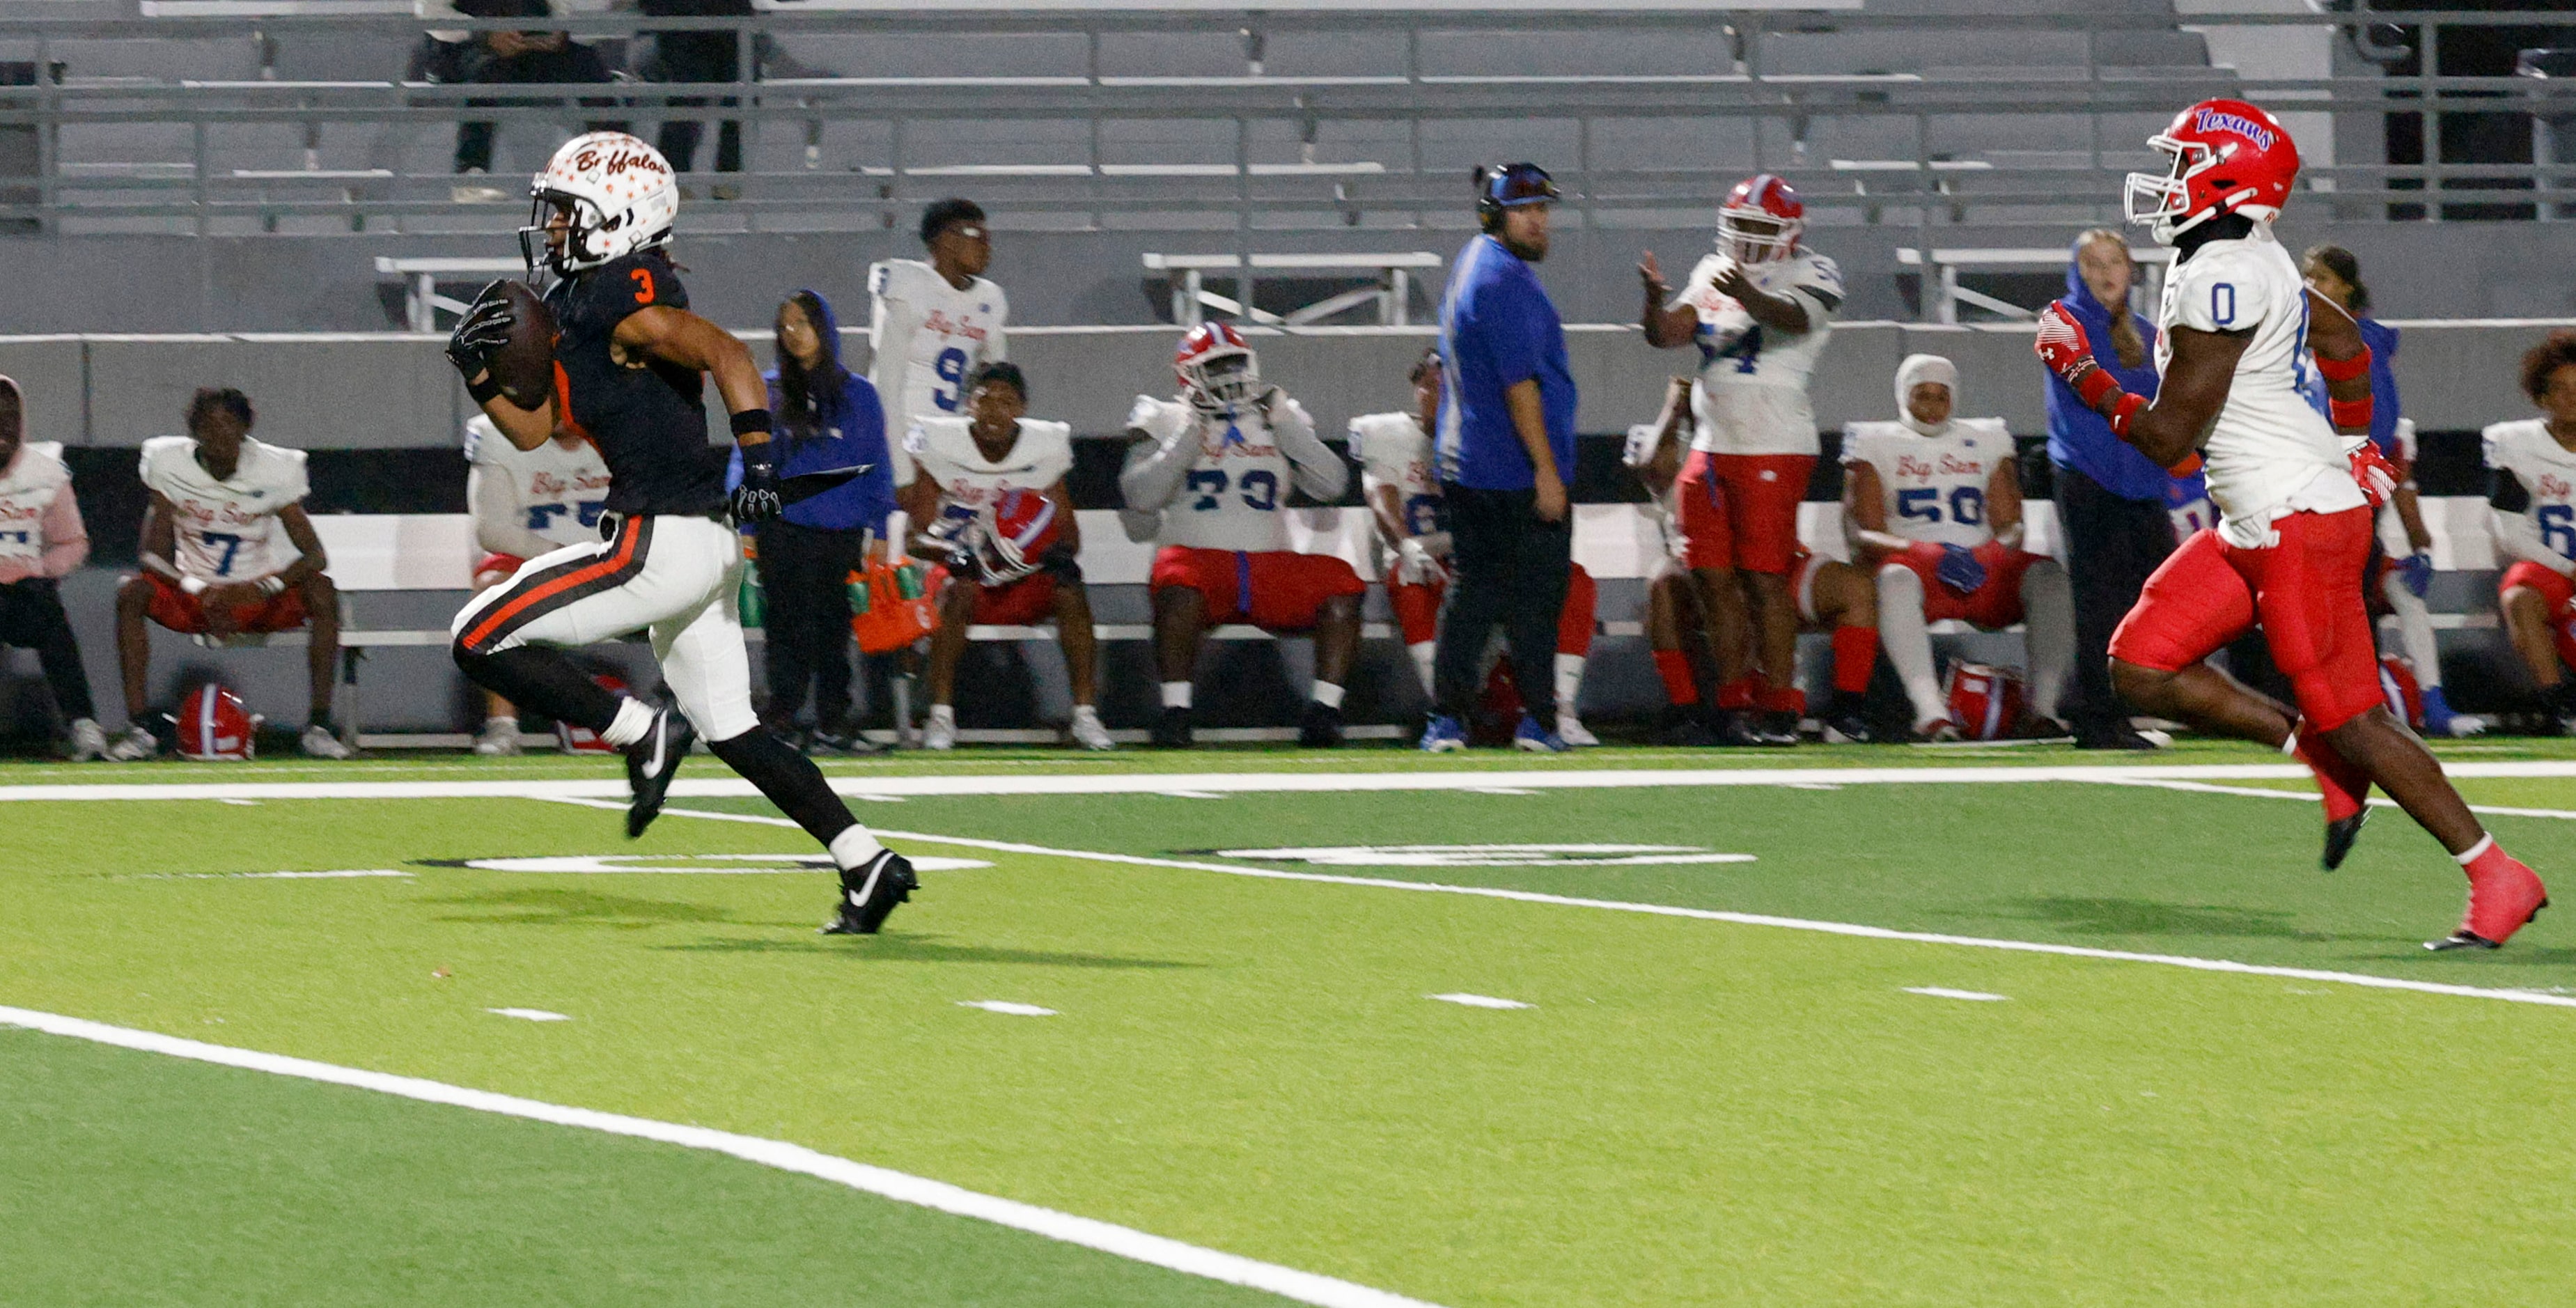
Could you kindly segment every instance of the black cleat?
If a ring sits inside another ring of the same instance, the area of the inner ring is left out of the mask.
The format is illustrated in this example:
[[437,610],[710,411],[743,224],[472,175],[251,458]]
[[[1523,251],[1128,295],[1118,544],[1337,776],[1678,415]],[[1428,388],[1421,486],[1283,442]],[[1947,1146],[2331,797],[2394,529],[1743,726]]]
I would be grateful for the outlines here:
[[1822,724],[1823,738],[1826,743],[1843,744],[1861,744],[1874,743],[1874,734],[1866,719],[1856,714],[1828,716]]
[[1193,742],[1190,709],[1166,705],[1151,731],[1150,744],[1156,748],[1189,748]]
[[1765,710],[1758,714],[1754,731],[1759,743],[1768,746],[1793,746],[1800,743],[1800,713],[1789,710]]
[[1720,743],[1718,736],[1703,719],[1697,705],[1687,706],[1667,705],[1657,726],[1655,736],[1656,743],[1666,746],[1690,748],[1714,747]]
[[2321,865],[2324,871],[2334,871],[2345,861],[2370,813],[2370,809],[2366,806],[2348,818],[2326,823]]
[[2441,952],[2469,949],[2497,950],[2501,948],[2500,942],[2490,940],[2466,929],[2461,929],[2440,940],[2425,942],[2423,947],[2428,951]]
[[885,848],[859,868],[841,871],[841,899],[835,919],[818,929],[821,934],[876,934],[897,906],[907,901],[919,883],[908,858]]
[[1718,710],[1712,726],[1716,745],[1723,747],[1758,747],[1767,744],[1754,728],[1750,720],[1753,714],[1748,710]]
[[1302,713],[1298,742],[1301,748],[1335,748],[1343,743],[1341,716],[1338,709],[1310,700]]
[[628,838],[638,838],[657,817],[680,764],[695,741],[695,731],[685,716],[674,708],[666,705],[656,710],[654,720],[645,737],[624,750],[631,794],[626,827]]

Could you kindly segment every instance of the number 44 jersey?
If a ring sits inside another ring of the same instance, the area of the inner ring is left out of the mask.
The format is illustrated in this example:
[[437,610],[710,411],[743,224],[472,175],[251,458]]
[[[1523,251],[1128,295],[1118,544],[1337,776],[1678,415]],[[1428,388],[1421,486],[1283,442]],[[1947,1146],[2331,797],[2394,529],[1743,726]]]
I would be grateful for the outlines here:
[[1141,433],[1120,479],[1130,509],[1162,512],[1157,544],[1238,552],[1272,552],[1292,549],[1285,516],[1292,484],[1320,501],[1336,498],[1347,483],[1347,466],[1316,435],[1313,421],[1301,405],[1274,387],[1260,400],[1220,412],[1203,411],[1185,403],[1140,396],[1128,418],[1129,431]]
[[1974,548],[1994,538],[1985,510],[1985,495],[1995,471],[2015,458],[2015,445],[2003,419],[1953,419],[1935,436],[1921,435],[1898,422],[1855,422],[1846,425],[1841,460],[1847,466],[1867,465],[1874,468],[1880,481],[1886,531],[1909,540]]
[[2486,466],[2518,482],[2528,501],[2522,511],[2533,523],[2542,544],[2563,558],[2576,560],[2576,453],[2563,448],[2548,432],[2546,418],[2493,423],[2482,431]]
[[280,569],[298,556],[275,515],[307,495],[306,452],[274,446],[245,437],[233,476],[218,481],[197,459],[197,440],[186,435],[152,437],[143,444],[139,472],[143,484],[173,504],[177,559],[171,560],[183,575],[217,583],[251,580]]

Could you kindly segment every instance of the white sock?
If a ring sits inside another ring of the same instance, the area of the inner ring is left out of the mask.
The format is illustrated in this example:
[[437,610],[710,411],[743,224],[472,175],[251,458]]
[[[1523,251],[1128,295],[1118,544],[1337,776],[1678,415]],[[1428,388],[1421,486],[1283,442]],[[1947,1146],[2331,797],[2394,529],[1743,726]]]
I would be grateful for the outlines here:
[[954,727],[954,710],[951,704],[934,704],[928,708],[928,717],[930,721]]
[[2074,665],[2074,627],[2069,579],[2064,569],[2052,561],[2033,564],[2024,574],[2020,592],[2025,610],[2026,655],[2031,710],[2039,716],[2055,720]]
[[2491,834],[2486,834],[2469,849],[2454,856],[2456,862],[2465,868],[2471,865],[2484,855],[2495,843]]
[[1436,641],[1424,641],[1407,646],[1407,650],[1417,669],[1427,695],[1436,695],[1434,668],[1436,653]]
[[641,700],[630,696],[622,698],[616,716],[608,728],[600,733],[601,741],[613,747],[620,748],[641,741],[650,729],[655,717],[655,711]]
[[2419,686],[2436,690],[2442,685],[2438,654],[2438,647],[2425,601],[2410,592],[2393,572],[2383,579],[2383,590],[2399,621],[2400,640],[2414,669]]
[[1577,716],[1577,703],[1587,656],[1560,652],[1555,655],[1554,668],[1554,689],[1557,713],[1560,717],[1571,718]]
[[1900,565],[1881,568],[1876,579],[1879,602],[1879,628],[1881,645],[1892,667],[1898,672],[1919,723],[1947,718],[1947,707],[1934,672],[1934,661],[1923,611],[1925,595],[1920,575]]
[[1078,704],[1073,707],[1073,717],[1076,722],[1091,721],[1096,721],[1098,717],[1096,706],[1087,704]]
[[828,850],[837,867],[846,870],[861,867],[884,848],[864,824],[855,822],[833,838],[828,845]]
[[1318,680],[1313,685],[1311,695],[1312,701],[1337,710],[1342,706],[1346,689],[1341,685]]
[[517,730],[517,718],[513,715],[495,715],[487,717],[484,726],[487,731]]
[[1192,707],[1193,683],[1187,681],[1161,682],[1161,703],[1166,708],[1177,708],[1186,709]]

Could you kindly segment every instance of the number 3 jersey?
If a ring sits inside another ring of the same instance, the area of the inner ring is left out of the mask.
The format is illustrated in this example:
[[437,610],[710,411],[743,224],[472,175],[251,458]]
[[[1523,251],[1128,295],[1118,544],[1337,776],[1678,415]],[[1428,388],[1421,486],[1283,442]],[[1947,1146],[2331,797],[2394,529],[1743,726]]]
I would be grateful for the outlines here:
[[2563,560],[2576,561],[2576,453],[2563,448],[2548,432],[2546,418],[2495,423],[2482,431],[2484,462],[2494,472],[2490,500],[2500,517],[2515,514],[2527,520],[2528,526],[2508,533],[2528,541],[2536,538],[2543,547]]
[[1758,323],[1739,301],[1716,290],[1715,279],[1733,260],[1716,253],[1702,258],[1673,304],[1693,308],[1699,319],[1696,342],[1703,361],[1693,401],[1696,426],[1692,449],[1729,454],[1818,454],[1819,436],[1806,395],[1809,378],[1831,332],[1832,319],[1843,299],[1843,283],[1835,262],[1817,252],[1800,249],[1784,260],[1745,265],[1746,276],[1766,294],[1789,296],[1805,310],[1811,329],[1795,334],[1776,332]]
[[2003,419],[1952,419],[1935,435],[1922,435],[1900,422],[1854,422],[1846,425],[1841,460],[1844,465],[1873,467],[1880,482],[1886,532],[1909,540],[1974,548],[1994,539],[1985,508],[1986,491],[1997,470],[2015,458],[2015,445]]
[[[1412,414],[1393,412],[1354,417],[1348,426],[1350,450],[1360,461],[1365,493],[1382,486],[1394,489],[1408,532],[1418,537],[1440,531],[1441,490],[1435,477],[1433,443]],[[1380,540],[1380,545],[1391,553],[1396,542]]]
[[183,575],[217,583],[251,580],[282,568],[300,556],[277,519],[279,512],[307,496],[306,452],[274,446],[245,437],[233,476],[219,481],[196,459],[198,442],[187,435],[148,438],[141,451],[140,478],[146,487],[167,499],[173,507],[177,558],[172,561]]
[[2155,354],[2159,375],[2169,371],[2174,328],[2223,333],[2251,332],[2219,414],[2202,445],[2208,494],[2221,515],[2220,534],[2229,544],[2246,549],[2266,547],[2277,539],[2270,523],[2293,512],[2333,513],[2367,505],[2351,475],[2343,438],[2304,399],[2308,310],[2303,281],[2291,257],[2260,223],[2248,237],[2208,241],[2176,264],[2163,289]]
[[[477,495],[469,497],[477,519],[478,535],[489,550],[531,559],[530,541],[512,540],[516,548],[501,549],[495,541],[524,533],[552,548],[600,540],[598,523],[612,485],[609,470],[597,450],[588,441],[549,440],[535,450],[519,450],[487,418],[479,415],[466,423],[466,456],[475,475]],[[494,531],[506,523],[515,531]]]
[[1119,481],[1129,509],[1161,512],[1158,545],[1244,552],[1270,552],[1291,550],[1285,512],[1292,485],[1321,501],[1338,497],[1348,482],[1348,467],[1316,436],[1313,421],[1301,405],[1274,387],[1264,401],[1221,412],[1205,412],[1185,403],[1139,396],[1126,427],[1145,436],[1131,450]]

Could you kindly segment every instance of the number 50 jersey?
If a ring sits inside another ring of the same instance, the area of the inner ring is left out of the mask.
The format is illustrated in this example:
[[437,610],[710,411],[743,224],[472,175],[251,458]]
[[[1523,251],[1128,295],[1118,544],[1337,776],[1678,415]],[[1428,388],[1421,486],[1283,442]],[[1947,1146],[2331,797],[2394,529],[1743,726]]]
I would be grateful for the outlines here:
[[[2484,459],[2488,467],[2518,484],[2527,500],[2520,512],[2531,520],[2543,545],[2563,558],[2576,560],[2576,453],[2564,449],[2547,431],[2545,418],[2495,423],[2482,431]],[[2500,513],[2512,511],[2506,507],[2514,498],[2500,483],[2496,489],[2507,493],[2492,497]]]
[[1986,491],[1996,470],[2014,458],[2015,445],[2002,419],[1953,419],[1937,436],[1924,436],[1897,422],[1855,422],[1846,425],[1841,460],[1846,466],[1869,465],[1879,476],[1886,531],[1909,540],[1974,548],[1994,538],[1985,507]]

